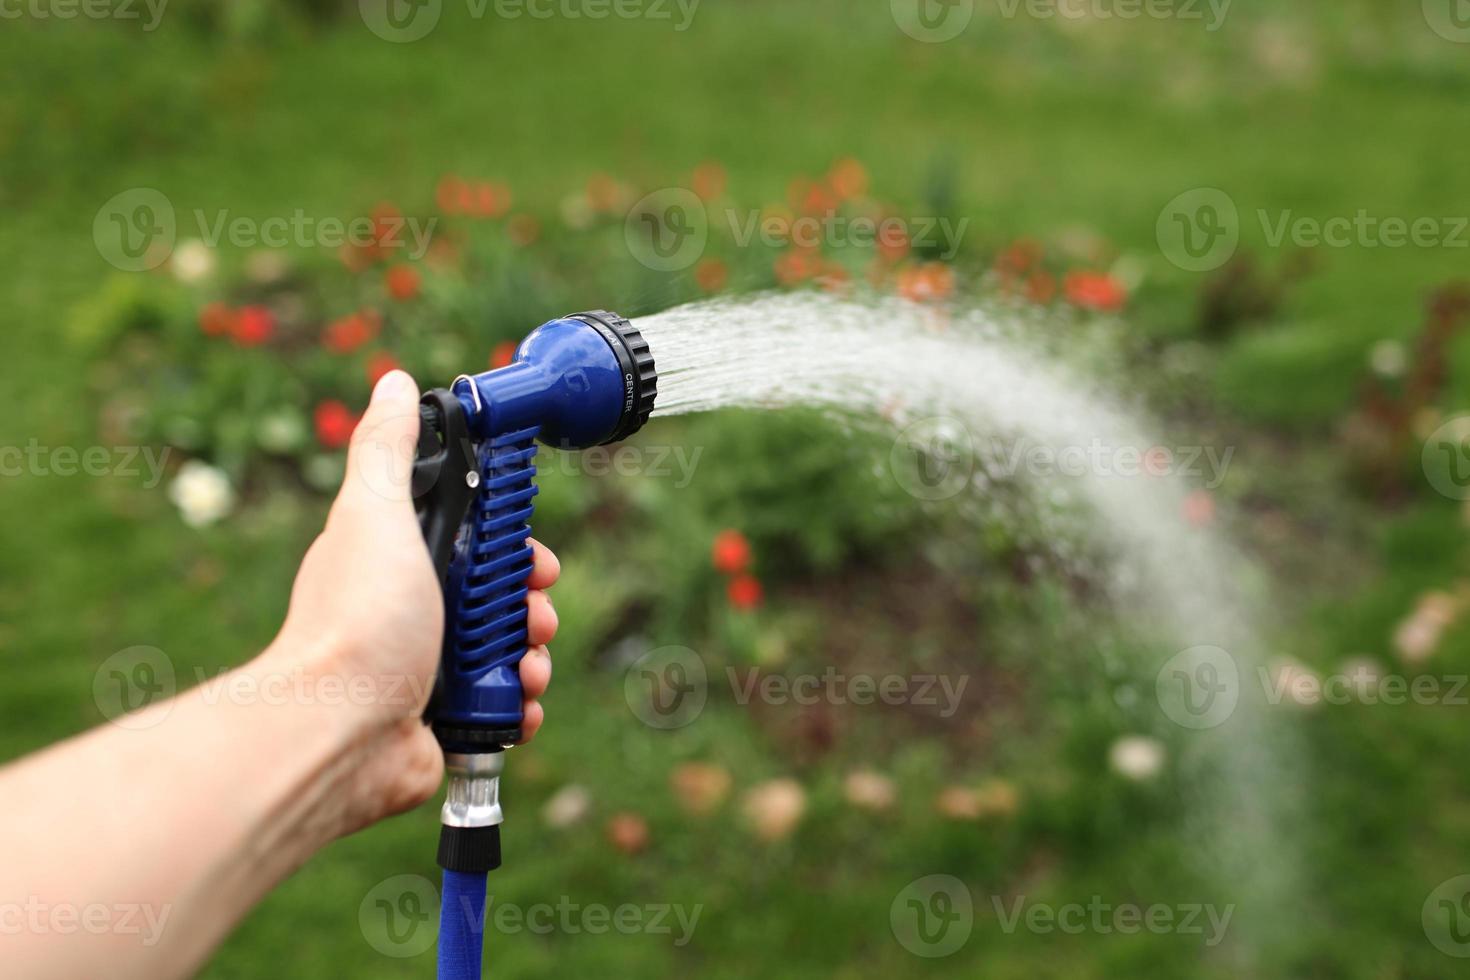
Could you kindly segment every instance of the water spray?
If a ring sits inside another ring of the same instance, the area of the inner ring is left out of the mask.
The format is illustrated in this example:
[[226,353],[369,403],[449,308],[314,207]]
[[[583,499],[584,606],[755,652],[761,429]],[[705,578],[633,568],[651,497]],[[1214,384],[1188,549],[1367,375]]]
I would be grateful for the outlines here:
[[626,319],[603,310],[554,319],[530,333],[506,367],[456,379],[449,389],[430,390],[422,397],[420,435],[412,488],[419,521],[443,589],[446,614],[440,668],[426,717],[444,751],[448,782],[437,858],[444,873],[438,970],[439,980],[462,980],[481,976],[483,916],[488,873],[501,865],[501,810],[499,788],[506,749],[522,741],[522,690],[518,667],[527,650],[527,584],[533,565],[529,523],[533,512],[536,442],[562,449],[583,449],[626,439],[646,424],[657,394],[657,374],[647,341]]

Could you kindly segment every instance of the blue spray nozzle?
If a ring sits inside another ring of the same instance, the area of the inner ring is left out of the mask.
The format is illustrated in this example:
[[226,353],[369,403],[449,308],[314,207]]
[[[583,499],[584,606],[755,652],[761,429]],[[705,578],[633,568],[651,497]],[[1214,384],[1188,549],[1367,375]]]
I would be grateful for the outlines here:
[[627,438],[646,423],[656,398],[657,376],[652,355],[640,332],[622,317],[602,310],[548,321],[525,338],[508,367],[457,379],[454,389],[471,415],[471,429],[485,438],[536,427],[540,442],[562,449],[582,449]]
[[[433,485],[420,500],[420,518],[436,562],[443,570],[446,619],[439,683],[428,716],[447,753],[489,752],[520,740],[522,694],[518,666],[527,649],[526,594],[534,557],[528,542],[533,509],[536,441],[563,449],[580,449],[621,440],[642,428],[653,408],[658,383],[653,357],[640,333],[626,319],[602,310],[555,319],[537,328],[522,342],[510,366],[455,380],[452,398],[440,390],[424,397],[428,412],[448,425],[435,442],[421,440],[420,461],[448,456],[434,473],[460,473],[461,482],[424,479]],[[448,521],[424,500],[440,497],[463,518]],[[432,522],[425,511],[438,513]]]

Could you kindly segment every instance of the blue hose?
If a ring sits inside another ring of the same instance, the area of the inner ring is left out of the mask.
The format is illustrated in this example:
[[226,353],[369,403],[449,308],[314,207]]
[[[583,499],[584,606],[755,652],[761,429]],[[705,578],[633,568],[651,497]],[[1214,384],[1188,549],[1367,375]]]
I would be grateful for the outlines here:
[[486,873],[468,873],[444,870],[438,954],[438,980],[481,980],[487,877]]

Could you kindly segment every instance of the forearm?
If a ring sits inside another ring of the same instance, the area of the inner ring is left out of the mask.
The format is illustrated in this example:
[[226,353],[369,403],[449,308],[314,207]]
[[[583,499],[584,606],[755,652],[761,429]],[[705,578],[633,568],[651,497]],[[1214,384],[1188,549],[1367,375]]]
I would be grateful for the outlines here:
[[329,841],[354,828],[354,774],[370,763],[375,732],[361,721],[363,713],[319,697],[301,697],[300,681],[289,698],[240,696],[278,681],[279,664],[315,662],[300,652],[276,650],[215,682],[146,709],[126,727],[108,724],[0,770],[4,856],[0,863],[0,960],[19,977],[170,977],[190,975],[233,926],[269,889]]

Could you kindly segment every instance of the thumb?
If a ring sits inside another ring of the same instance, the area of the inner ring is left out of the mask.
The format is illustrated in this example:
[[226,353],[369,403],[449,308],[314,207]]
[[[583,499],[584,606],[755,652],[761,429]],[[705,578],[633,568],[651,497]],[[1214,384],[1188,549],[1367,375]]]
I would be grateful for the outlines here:
[[419,429],[419,390],[412,377],[402,370],[394,370],[384,375],[376,384],[368,407],[354,433],[348,455],[347,468],[341,495],[344,499],[365,505],[374,506],[408,500]]

